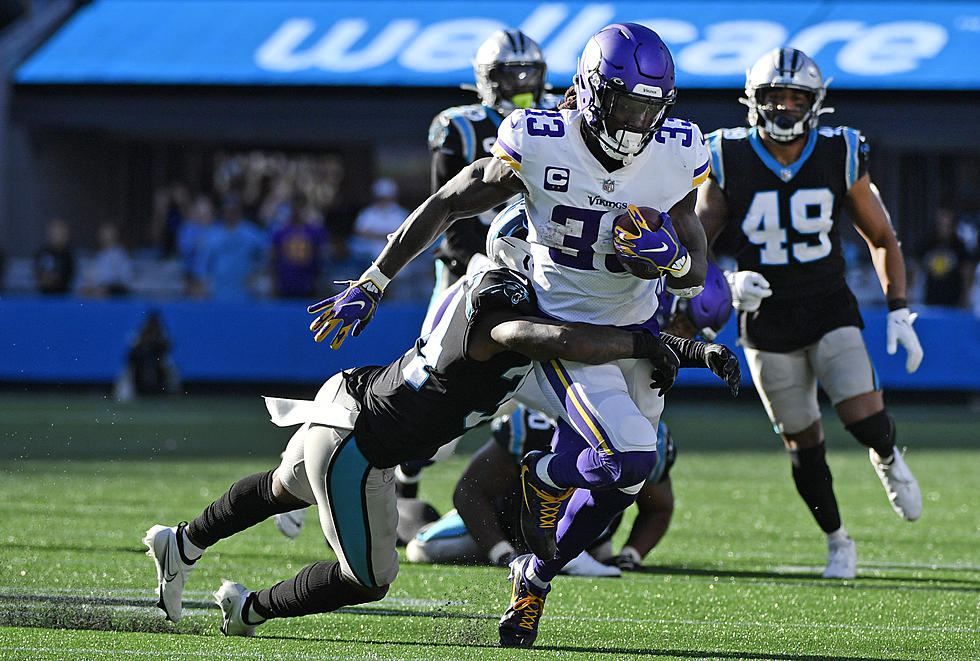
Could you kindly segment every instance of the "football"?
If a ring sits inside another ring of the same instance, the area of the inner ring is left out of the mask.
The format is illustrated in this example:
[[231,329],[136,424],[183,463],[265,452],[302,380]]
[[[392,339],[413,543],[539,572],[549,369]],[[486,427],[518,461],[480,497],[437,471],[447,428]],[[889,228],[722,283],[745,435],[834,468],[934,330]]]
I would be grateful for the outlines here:
[[[614,242],[617,258],[621,265],[631,274],[642,279],[658,279],[664,274],[651,260],[639,257],[633,248],[643,233],[655,232],[660,229],[662,222],[660,211],[649,207],[631,207],[628,211],[615,218],[613,225]],[[633,215],[634,211],[638,214],[638,218]]]

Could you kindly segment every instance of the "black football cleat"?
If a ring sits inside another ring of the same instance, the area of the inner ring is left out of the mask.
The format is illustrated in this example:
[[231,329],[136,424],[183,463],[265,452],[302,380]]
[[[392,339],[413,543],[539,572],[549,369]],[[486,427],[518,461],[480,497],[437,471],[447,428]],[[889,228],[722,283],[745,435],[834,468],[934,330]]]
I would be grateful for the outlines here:
[[538,476],[535,470],[537,462],[548,453],[533,450],[525,455],[521,463],[522,506],[521,511],[521,529],[529,549],[542,561],[551,561],[556,555],[556,536],[557,524],[563,503],[573,494],[574,488],[565,489],[552,487],[544,483]]
[[541,594],[539,589],[533,593],[524,573],[533,556],[526,554],[514,559],[510,564],[510,572],[508,578],[512,584],[512,594],[509,605],[498,626],[501,647],[531,648],[537,636],[539,622],[542,614],[546,595],[550,591],[550,587]]

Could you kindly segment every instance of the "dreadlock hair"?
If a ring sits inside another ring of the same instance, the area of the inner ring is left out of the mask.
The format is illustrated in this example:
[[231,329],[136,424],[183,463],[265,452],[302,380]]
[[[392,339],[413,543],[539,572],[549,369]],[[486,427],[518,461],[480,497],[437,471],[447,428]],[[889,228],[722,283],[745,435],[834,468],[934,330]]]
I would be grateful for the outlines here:
[[556,108],[558,110],[573,110],[577,108],[577,97],[574,85],[568,88],[565,92],[563,101],[558,104]]

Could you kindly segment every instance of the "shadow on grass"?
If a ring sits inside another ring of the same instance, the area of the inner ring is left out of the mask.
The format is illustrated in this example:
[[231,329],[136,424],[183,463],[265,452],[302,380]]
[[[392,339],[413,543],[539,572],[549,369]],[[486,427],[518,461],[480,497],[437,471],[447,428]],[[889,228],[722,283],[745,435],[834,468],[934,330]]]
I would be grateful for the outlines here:
[[[179,625],[166,621],[156,609],[156,605],[144,598],[132,597],[18,594],[0,593],[0,617],[0,626],[74,630],[114,631],[138,633],[166,633],[209,636],[217,635],[217,627],[187,617]],[[533,649],[607,657],[615,660],[625,655],[713,660],[742,659],[765,661],[883,661],[884,657],[759,653],[742,651],[724,652],[708,652],[697,650],[650,648],[557,646],[539,645]],[[460,638],[459,642],[438,642],[431,640],[360,640],[345,638],[277,635],[267,636],[259,635],[258,639],[364,645],[392,645],[421,647],[446,650],[445,658],[450,658],[452,648],[471,649],[475,648],[498,649],[498,644],[487,640],[496,637],[496,626],[491,633],[482,623],[477,630],[467,631],[464,636],[458,631],[447,630],[439,633],[448,638]],[[423,617],[434,620],[448,620],[497,621],[497,615],[354,607],[345,607],[336,612],[357,615]],[[218,609],[213,602],[185,601],[184,608]],[[890,657],[890,661],[912,661]]]

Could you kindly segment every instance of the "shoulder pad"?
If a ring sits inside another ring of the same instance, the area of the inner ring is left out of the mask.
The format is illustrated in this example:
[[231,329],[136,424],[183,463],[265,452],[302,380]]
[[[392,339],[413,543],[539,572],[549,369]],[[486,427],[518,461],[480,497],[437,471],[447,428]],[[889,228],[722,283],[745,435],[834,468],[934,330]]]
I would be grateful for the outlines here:
[[522,274],[507,268],[497,268],[475,275],[469,294],[467,316],[472,318],[475,313],[482,310],[503,309],[512,310],[515,314],[523,316],[534,315],[538,313],[537,299],[530,280]]

